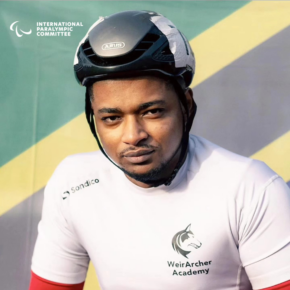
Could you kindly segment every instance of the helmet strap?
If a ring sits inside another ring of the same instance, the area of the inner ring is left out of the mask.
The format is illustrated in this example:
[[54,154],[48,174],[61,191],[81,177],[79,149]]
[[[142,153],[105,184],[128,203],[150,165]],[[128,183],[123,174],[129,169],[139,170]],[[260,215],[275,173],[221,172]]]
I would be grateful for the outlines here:
[[96,140],[99,148],[101,151],[105,156],[110,161],[116,166],[120,169],[122,170],[122,168],[115,163],[107,154],[104,149],[99,139],[95,128],[94,115],[91,105],[90,95],[89,92],[88,87],[86,87],[85,107],[86,118],[89,125],[92,133]]
[[188,151],[189,137],[189,133],[195,116],[197,107],[193,99],[193,106],[194,106],[192,114],[189,113],[189,110],[186,98],[185,92],[180,84],[180,82],[173,81],[173,85],[179,98],[182,107],[184,108],[186,116],[186,120],[183,113],[183,133],[180,144],[178,148],[178,150],[181,146],[181,150],[179,160],[176,166],[170,176],[164,183],[168,187],[177,174],[179,170],[182,166],[186,158],[186,155]]

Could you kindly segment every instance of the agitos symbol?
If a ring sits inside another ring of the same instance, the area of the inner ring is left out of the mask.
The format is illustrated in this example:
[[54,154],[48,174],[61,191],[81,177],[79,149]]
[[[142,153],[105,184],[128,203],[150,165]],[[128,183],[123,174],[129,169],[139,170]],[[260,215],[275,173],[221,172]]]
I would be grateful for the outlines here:
[[[24,36],[22,35],[24,34],[20,34],[18,31],[18,27],[17,25],[15,31],[17,36],[20,37]],[[12,23],[10,27],[10,30],[14,31],[14,30],[13,28],[16,23],[20,21],[16,21]],[[28,32],[26,32],[20,29],[21,32],[28,35],[32,33],[32,32],[31,28]]]

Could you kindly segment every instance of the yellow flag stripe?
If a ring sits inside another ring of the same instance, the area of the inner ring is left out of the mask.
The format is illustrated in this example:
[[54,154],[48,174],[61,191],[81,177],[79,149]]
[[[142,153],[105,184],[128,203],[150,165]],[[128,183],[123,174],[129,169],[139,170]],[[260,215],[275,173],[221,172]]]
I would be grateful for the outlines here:
[[0,168],[0,216],[16,205],[23,201],[37,191],[44,187],[58,164],[67,156],[75,153],[92,151],[98,148],[87,124],[84,113],[77,117],[27,150],[4,166]]
[[[198,61],[198,66],[195,85],[206,79],[231,62],[290,24],[290,17],[288,17],[290,9],[290,2],[281,2],[252,2],[231,15],[191,41],[194,50]],[[12,160],[0,169],[0,216],[46,185],[48,179],[59,162],[68,155],[79,152],[92,151],[96,149],[96,145],[94,140],[90,133],[83,114],[77,117]],[[235,43],[234,47],[231,43]]]
[[97,278],[95,269],[92,263],[90,263],[89,266],[85,283],[84,290],[101,290],[99,283]]
[[286,182],[290,180],[290,131],[285,134],[251,156],[251,158],[256,159],[263,161],[271,168],[281,176]]
[[196,74],[193,83],[194,87],[199,84],[243,55],[280,31],[290,25],[290,2],[286,1],[253,1],[238,10],[229,16],[195,38],[190,42],[196,57]]

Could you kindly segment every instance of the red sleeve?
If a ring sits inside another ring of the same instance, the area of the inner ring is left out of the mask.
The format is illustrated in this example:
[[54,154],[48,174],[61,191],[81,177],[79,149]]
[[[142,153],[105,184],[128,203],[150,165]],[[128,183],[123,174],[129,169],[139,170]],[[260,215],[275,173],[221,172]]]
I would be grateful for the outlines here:
[[84,282],[83,282],[79,284],[63,284],[50,281],[42,278],[31,272],[32,274],[31,279],[30,286],[29,290],[83,290],[84,284]]
[[262,289],[263,290],[290,290],[290,280],[288,281],[287,281],[283,283],[276,285],[275,285],[271,287]]

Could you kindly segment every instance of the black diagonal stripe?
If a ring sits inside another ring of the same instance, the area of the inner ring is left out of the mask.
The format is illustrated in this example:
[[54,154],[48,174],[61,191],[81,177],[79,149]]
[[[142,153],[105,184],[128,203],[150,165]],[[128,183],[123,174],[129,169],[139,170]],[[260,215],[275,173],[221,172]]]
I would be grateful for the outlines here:
[[[289,95],[290,89],[290,59],[289,55],[290,47],[290,27],[288,27],[228,66],[213,76],[196,87],[194,90],[195,97],[198,107],[196,119],[193,126],[192,133],[203,136],[213,142],[233,151],[246,156],[250,156],[282,135],[286,132],[290,130],[290,99]],[[203,69],[197,67],[197,74],[199,69]]]
[[5,214],[0,217],[0,230],[1,234],[0,245],[1,252],[0,259],[0,263],[2,266],[0,273],[0,278],[1,284],[0,289],[7,290],[9,289],[18,290],[28,289],[30,281],[30,275],[31,259],[37,235],[37,226],[41,217],[41,213],[43,200],[43,190],[41,190],[28,198],[23,202],[19,204]]

